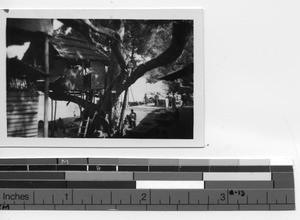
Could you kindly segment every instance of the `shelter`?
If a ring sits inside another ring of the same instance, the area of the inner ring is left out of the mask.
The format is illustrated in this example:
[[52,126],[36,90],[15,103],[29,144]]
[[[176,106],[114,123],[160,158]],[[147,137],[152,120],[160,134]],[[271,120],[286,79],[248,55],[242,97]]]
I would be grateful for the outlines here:
[[[45,69],[20,60],[16,57],[11,58],[7,57],[7,63],[6,61],[7,69],[6,76],[7,82],[7,95],[6,93],[7,101],[6,107],[7,119],[7,137],[37,137],[38,129],[37,115],[38,109],[38,93],[35,84],[36,80],[47,80],[48,76]],[[19,46],[24,45],[25,42],[35,42],[39,41],[44,45],[47,38],[52,32],[52,23],[51,19],[7,19],[7,27],[6,44],[7,48],[18,45]],[[45,52],[42,60],[45,62]]]
[[195,64],[191,63],[179,70],[171,73],[167,75],[160,78],[159,79],[159,80],[163,80],[173,82],[171,81],[178,82],[179,84],[178,91],[176,92],[183,93],[187,93],[192,94],[193,92],[194,76],[193,78],[194,72],[194,65]]
[[[44,137],[48,137],[48,114],[47,110],[48,96],[55,100],[61,100],[68,95],[72,95],[80,101],[76,103],[83,107],[82,100],[87,100],[96,102],[95,98],[105,86],[106,82],[106,66],[109,64],[108,51],[100,46],[96,46],[77,33],[71,28],[63,25],[57,30],[53,30],[53,19],[7,19],[7,47],[11,45],[21,45],[26,42],[30,42],[29,46],[21,60],[13,59],[8,59],[7,78],[10,80],[15,78],[19,79],[18,72],[26,75],[26,80],[31,82],[25,85],[31,85],[35,90],[34,96],[35,106],[38,106],[37,90],[41,91],[45,94],[44,119]],[[36,115],[37,107],[34,107],[34,126],[34,130],[37,130],[37,124]],[[15,117],[10,104],[7,104],[7,114]],[[24,102],[29,106],[31,102],[26,98]],[[8,127],[11,128],[11,121],[8,120]],[[19,85],[17,87],[26,90],[26,88]],[[12,103],[17,100],[8,98]],[[19,136],[17,133],[12,136]],[[17,81],[20,84],[25,83]]]

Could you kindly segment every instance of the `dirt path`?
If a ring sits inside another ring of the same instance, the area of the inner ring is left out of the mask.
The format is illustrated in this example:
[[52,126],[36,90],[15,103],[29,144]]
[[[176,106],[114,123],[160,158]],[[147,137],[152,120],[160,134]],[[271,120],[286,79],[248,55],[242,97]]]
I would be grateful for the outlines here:
[[[134,106],[126,109],[125,114],[129,114],[132,108],[137,115],[137,127],[134,129],[128,129],[128,127],[124,128],[128,131],[125,137],[130,138],[155,138],[178,139],[188,139],[193,138],[193,107],[188,107],[178,108],[178,112],[179,116],[177,121],[174,117],[176,111],[171,109],[143,106]],[[157,120],[162,113],[166,120]]]

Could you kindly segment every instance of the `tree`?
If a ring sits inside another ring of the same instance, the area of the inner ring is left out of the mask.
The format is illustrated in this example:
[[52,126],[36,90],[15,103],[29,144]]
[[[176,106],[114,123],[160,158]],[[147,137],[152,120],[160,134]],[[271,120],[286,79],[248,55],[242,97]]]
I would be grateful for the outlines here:
[[[110,53],[110,63],[108,69],[108,82],[101,102],[96,106],[92,103],[85,104],[88,108],[110,114],[112,109],[121,93],[127,89],[138,79],[150,71],[150,75],[155,75],[155,68],[167,67],[172,70],[177,65],[169,66],[178,59],[182,57],[187,42],[192,45],[191,35],[193,27],[193,22],[186,20],[127,20],[123,21],[119,20],[89,20],[67,19],[59,19],[63,24],[77,31],[84,38],[94,44],[99,48],[107,48]],[[74,102],[80,105],[83,102],[77,98],[71,97],[67,94],[59,95],[54,91],[49,97],[58,100],[62,100]]]

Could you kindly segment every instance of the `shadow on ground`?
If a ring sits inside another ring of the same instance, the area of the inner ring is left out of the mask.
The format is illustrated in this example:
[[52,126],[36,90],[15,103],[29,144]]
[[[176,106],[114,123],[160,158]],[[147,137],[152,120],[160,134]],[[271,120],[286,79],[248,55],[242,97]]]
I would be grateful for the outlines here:
[[[136,128],[132,129],[128,128],[128,126],[124,127],[126,134],[123,138],[134,138],[171,139],[193,139],[193,107],[183,107],[176,109],[179,111],[177,112],[173,109],[152,109],[138,124]],[[139,109],[134,110],[138,113]]]

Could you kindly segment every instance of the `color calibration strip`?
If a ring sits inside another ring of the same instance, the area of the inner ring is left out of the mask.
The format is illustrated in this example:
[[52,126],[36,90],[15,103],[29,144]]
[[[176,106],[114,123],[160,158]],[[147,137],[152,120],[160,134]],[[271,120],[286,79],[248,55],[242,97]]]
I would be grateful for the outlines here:
[[294,184],[293,161],[286,159],[195,159],[166,159],[122,158],[12,158],[8,159],[0,159],[0,210],[164,210],[187,210],[197,211],[206,210],[295,210]]

